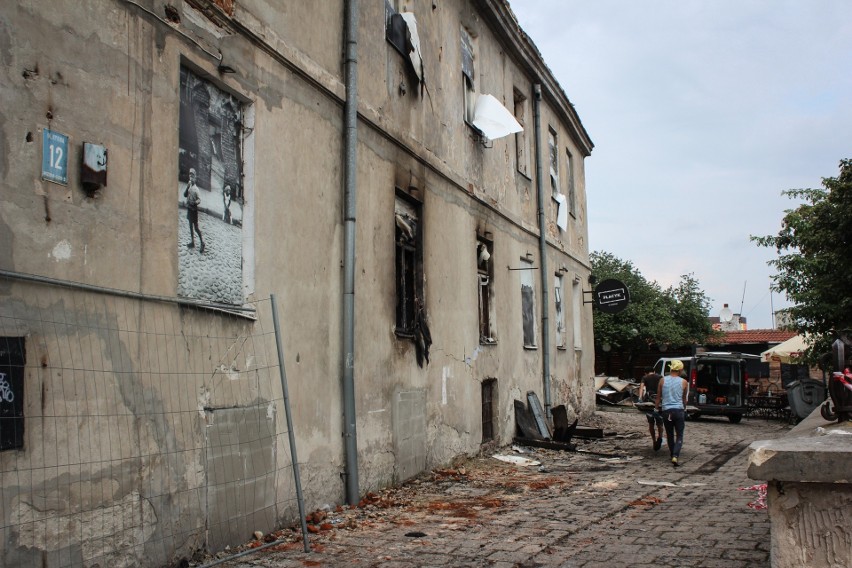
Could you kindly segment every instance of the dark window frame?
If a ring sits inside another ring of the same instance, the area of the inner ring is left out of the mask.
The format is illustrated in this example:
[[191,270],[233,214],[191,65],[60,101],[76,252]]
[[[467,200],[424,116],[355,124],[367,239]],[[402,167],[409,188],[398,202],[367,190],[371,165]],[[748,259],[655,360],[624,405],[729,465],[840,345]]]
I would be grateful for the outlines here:
[[482,425],[482,443],[490,442],[496,439],[497,409],[497,379],[493,378],[482,380],[481,387],[481,403]]
[[[479,329],[480,345],[492,345],[498,343],[495,335],[494,298],[493,277],[494,279],[493,241],[484,236],[477,235],[476,257],[477,271]],[[482,249],[488,252],[488,259],[483,261]]]
[[423,279],[422,210],[422,203],[398,188],[395,197],[395,221],[394,225],[396,309],[395,322],[395,333],[399,336],[410,338],[414,337],[417,325],[418,310],[425,310]]

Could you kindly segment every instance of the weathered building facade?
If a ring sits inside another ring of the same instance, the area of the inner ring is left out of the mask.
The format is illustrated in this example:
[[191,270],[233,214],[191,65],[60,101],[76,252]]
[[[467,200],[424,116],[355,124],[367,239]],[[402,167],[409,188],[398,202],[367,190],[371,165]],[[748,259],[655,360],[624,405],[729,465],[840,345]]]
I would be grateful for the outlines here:
[[[81,2],[34,0],[0,5],[0,101],[0,313],[7,368],[22,368],[15,421],[21,438],[2,450],[2,563],[86,564],[99,555],[79,542],[94,538],[82,528],[92,510],[102,511],[100,527],[134,523],[132,564],[164,565],[204,547],[218,549],[251,536],[187,530],[166,538],[161,526],[212,526],[223,507],[213,492],[180,501],[169,488],[200,488],[229,457],[227,449],[207,451],[210,437],[239,434],[247,421],[283,433],[283,418],[262,408],[282,388],[277,382],[246,384],[227,371],[253,363],[201,352],[188,329],[204,328],[206,338],[260,325],[252,303],[276,295],[280,312],[295,435],[307,507],[346,501],[492,443],[507,444],[515,433],[513,402],[534,390],[547,406],[565,405],[574,416],[594,411],[592,312],[584,297],[589,275],[584,161],[593,148],[579,116],[503,0],[378,0],[305,2],[301,0],[88,0]],[[102,331],[147,321],[153,315],[176,322],[182,355],[153,378],[150,360],[166,365],[170,356],[151,357],[157,345],[107,341]],[[72,334],[82,362],[60,374],[52,365],[72,341],[34,325],[49,306],[56,306],[91,325]],[[39,520],[58,517],[71,536],[52,545],[42,541]],[[91,302],[119,291],[131,295],[133,306],[92,311]],[[104,453],[56,451],[82,432]],[[293,490],[272,478],[255,493],[272,501]],[[261,441],[253,455],[274,470],[285,451],[268,452]],[[293,510],[276,510],[256,530],[292,519]],[[130,443],[109,442],[109,433],[120,431]],[[105,420],[92,428],[91,407]],[[157,419],[179,410],[179,421]],[[97,378],[83,371],[98,362]],[[172,460],[155,459],[168,448]]]

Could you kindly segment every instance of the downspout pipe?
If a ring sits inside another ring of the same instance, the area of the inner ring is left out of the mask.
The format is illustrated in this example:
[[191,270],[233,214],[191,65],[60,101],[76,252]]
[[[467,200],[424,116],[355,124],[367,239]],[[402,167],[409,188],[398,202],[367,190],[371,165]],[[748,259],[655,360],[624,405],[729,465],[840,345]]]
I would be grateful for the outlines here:
[[534,112],[536,179],[538,207],[540,268],[541,288],[542,362],[542,371],[545,418],[550,421],[551,413],[551,383],[550,360],[551,355],[550,344],[549,305],[548,282],[549,276],[547,256],[546,221],[545,215],[546,205],[543,178],[543,167],[541,117],[541,106],[542,92],[540,83],[535,83],[534,88],[534,96],[533,100]]
[[345,84],[346,90],[344,112],[345,129],[344,148],[344,254],[343,323],[342,376],[345,465],[344,473],[346,503],[356,506],[359,501],[359,485],[354,376],[355,299],[354,294],[355,272],[355,260],[357,169],[357,111],[358,103],[357,80],[357,37],[359,4],[358,0],[346,0],[344,40],[345,44]]

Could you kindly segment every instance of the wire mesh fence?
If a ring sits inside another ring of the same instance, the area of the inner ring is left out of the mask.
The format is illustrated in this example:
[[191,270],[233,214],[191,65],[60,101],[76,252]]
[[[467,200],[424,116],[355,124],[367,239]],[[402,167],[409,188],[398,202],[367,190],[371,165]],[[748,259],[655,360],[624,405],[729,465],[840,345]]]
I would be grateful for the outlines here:
[[248,313],[194,308],[173,303],[40,284],[0,281],[0,519],[0,566],[175,566],[200,551],[215,552],[250,539],[255,530],[266,532],[299,517],[301,496],[285,406],[286,382],[282,378],[271,300],[255,302]]

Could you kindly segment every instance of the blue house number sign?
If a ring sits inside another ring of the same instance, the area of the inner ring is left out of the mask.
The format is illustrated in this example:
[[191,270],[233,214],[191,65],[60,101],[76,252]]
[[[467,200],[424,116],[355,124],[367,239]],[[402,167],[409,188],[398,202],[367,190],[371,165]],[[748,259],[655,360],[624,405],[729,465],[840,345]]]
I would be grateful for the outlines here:
[[48,129],[43,129],[43,147],[42,170],[42,179],[67,186],[68,136]]

